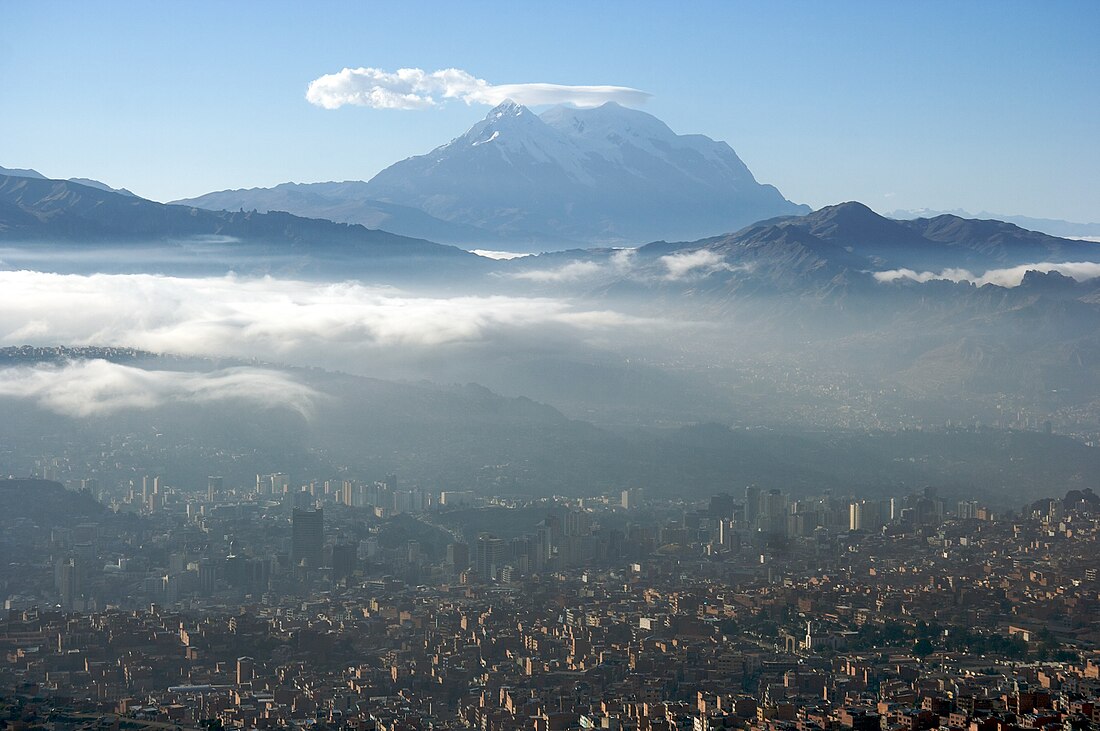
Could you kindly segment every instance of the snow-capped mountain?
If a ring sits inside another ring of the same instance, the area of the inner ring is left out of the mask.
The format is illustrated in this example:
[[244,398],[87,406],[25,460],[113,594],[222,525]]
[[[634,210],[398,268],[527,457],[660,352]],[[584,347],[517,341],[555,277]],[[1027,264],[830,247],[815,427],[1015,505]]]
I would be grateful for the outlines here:
[[727,232],[765,218],[808,212],[808,208],[786,201],[774,187],[760,184],[728,145],[700,135],[677,135],[654,116],[611,103],[591,109],[556,107],[538,116],[515,102],[505,101],[463,135],[423,156],[413,157],[390,166],[368,182],[366,192],[376,200],[417,208],[439,219],[488,229],[519,241],[543,242],[558,239],[596,243],[693,238]]
[[597,108],[579,109],[557,106],[541,115],[542,121],[565,136],[581,150],[618,165],[641,177],[648,172],[637,164],[642,160],[632,151],[641,151],[646,157],[660,159],[673,167],[685,176],[717,186],[735,184],[754,186],[756,182],[749,170],[728,145],[701,135],[677,135],[656,117],[612,103]]
[[729,145],[698,135],[678,135],[652,115],[610,103],[589,110],[558,106],[539,115],[509,100],[496,107],[466,133],[424,155],[409,158],[388,167],[366,183],[320,183],[212,193],[179,203],[214,209],[283,210],[304,216],[323,217],[471,247],[547,249],[611,243],[643,243],[657,239],[686,240],[726,233],[765,218],[809,212],[809,208],[789,202],[772,186],[759,184]]

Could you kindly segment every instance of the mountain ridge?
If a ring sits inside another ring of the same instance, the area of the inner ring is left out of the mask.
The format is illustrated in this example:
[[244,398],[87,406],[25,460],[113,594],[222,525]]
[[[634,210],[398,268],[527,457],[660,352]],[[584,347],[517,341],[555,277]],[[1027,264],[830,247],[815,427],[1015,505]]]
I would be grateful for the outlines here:
[[687,242],[676,250],[721,246],[728,248],[773,236],[780,231],[795,229],[830,247],[837,258],[844,258],[844,254],[856,254],[867,259],[867,264],[884,267],[935,270],[959,266],[1004,267],[1047,261],[1058,262],[1073,261],[1075,256],[1085,260],[1100,260],[1100,244],[1061,238],[1023,229],[1011,223],[965,219],[947,214],[928,219],[900,221],[881,216],[861,202],[849,201],[824,207],[805,216],[780,218],[759,222],[734,233],[697,242]]
[[1064,238],[1100,238],[1100,222],[1083,222],[1010,214],[992,213],[984,210],[974,213],[961,209],[944,210],[924,209],[897,209],[884,213],[887,217],[899,220],[911,220],[917,218],[932,218],[945,214],[954,215],[962,218],[986,220],[996,220],[1014,224],[1022,228]]
[[284,182],[270,188],[247,188],[218,191],[172,203],[211,210],[272,212],[281,211],[312,218],[321,218],[338,223],[355,224],[450,245],[460,245],[478,241],[488,245],[505,243],[489,232],[470,226],[444,221],[418,209],[369,199],[362,190],[367,184],[363,181],[334,181],[311,183]]
[[723,233],[767,217],[810,212],[808,207],[790,203],[772,186],[758,183],[730,146],[701,135],[677,135],[654,116],[611,103],[588,110],[557,106],[540,115],[507,100],[461,135],[427,153],[396,162],[353,190],[336,190],[337,183],[300,184],[330,201],[323,203],[286,200],[285,190],[264,189],[260,192],[222,191],[176,202],[214,208],[271,209],[280,204],[306,215],[323,211],[349,220],[378,216],[378,205],[400,206],[400,214],[389,221],[390,229],[404,233],[418,225],[407,216],[411,209],[457,228],[436,228],[441,240],[480,247],[510,245],[530,250],[610,243],[631,243],[669,237],[685,239]]
[[[136,197],[133,192],[125,188],[114,188],[100,181],[88,178],[74,177],[66,181],[124,195]],[[0,166],[0,175],[16,177],[24,177],[34,179],[50,179],[33,169],[10,169]]]
[[[431,280],[435,273],[422,262],[445,260],[458,267],[476,266],[482,259],[458,248],[372,229],[356,224],[342,224],[320,219],[309,219],[282,212],[265,213],[214,211],[159,203],[73,182],[0,175],[0,240],[45,245],[151,245],[162,250],[179,249],[195,242],[219,247],[219,253],[230,256],[229,265],[267,268],[277,265],[284,274],[303,275],[337,273],[342,276],[376,273],[419,275]],[[207,251],[189,252],[196,264],[224,272],[224,266],[203,259]]]

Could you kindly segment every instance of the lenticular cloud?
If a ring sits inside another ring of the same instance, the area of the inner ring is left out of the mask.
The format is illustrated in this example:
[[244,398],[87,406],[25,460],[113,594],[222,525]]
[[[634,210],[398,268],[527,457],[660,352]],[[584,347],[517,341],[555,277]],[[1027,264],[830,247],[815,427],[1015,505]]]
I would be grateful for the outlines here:
[[343,68],[337,73],[323,75],[309,84],[305,97],[310,103],[328,109],[336,109],[346,105],[363,106],[379,109],[413,110],[434,107],[447,100],[456,99],[471,104],[497,105],[508,99],[524,105],[571,104],[581,107],[593,107],[611,101],[634,107],[645,102],[650,94],[630,87],[599,85],[592,86],[529,83],[494,85],[461,69],[451,68],[428,72],[418,68],[402,68],[392,73],[375,67]]

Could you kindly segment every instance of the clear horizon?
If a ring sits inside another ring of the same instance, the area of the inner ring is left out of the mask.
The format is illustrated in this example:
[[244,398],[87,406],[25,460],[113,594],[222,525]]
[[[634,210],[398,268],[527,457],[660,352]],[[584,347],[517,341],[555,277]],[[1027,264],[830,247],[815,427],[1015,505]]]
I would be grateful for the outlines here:
[[[0,51],[0,75],[10,112],[0,120],[0,166],[35,169],[50,177],[90,177],[162,202],[230,188],[268,187],[279,183],[368,179],[394,161],[421,154],[461,134],[505,94],[537,108],[557,101],[621,100],[658,117],[678,133],[700,133],[729,143],[760,181],[774,185],[790,200],[816,207],[858,199],[875,209],[959,209],[1087,222],[1100,221],[1100,195],[1094,174],[1100,163],[1100,137],[1094,127],[1100,104],[1093,82],[1100,74],[1100,6],[1087,2],[884,5],[866,3],[820,6],[780,3],[706,3],[680,9],[610,3],[584,9],[476,3],[456,9],[425,5],[393,7],[327,3],[307,8],[290,4],[153,6],[129,3],[45,3],[0,7],[0,21],[10,31]],[[386,96],[346,103],[361,88],[336,84],[315,93],[310,82],[334,77],[347,67],[394,75],[399,69],[423,69],[424,79],[381,77]]]

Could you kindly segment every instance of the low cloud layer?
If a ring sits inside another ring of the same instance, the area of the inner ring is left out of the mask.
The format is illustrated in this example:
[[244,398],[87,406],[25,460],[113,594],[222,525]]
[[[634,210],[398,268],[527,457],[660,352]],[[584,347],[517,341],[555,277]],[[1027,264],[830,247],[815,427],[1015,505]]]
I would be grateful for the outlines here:
[[1035,271],[1044,273],[1057,272],[1081,282],[1100,276],[1100,263],[1090,262],[1038,262],[1014,267],[989,270],[979,275],[964,269],[956,268],[946,269],[939,272],[925,271],[919,272],[909,269],[898,269],[873,273],[878,282],[889,282],[905,279],[921,282],[937,280],[957,282],[970,282],[979,286],[990,284],[1009,288],[1019,286],[1028,271]]
[[477,104],[495,106],[509,98],[523,105],[571,104],[580,107],[594,107],[610,101],[633,107],[644,103],[650,94],[630,87],[599,85],[594,86],[529,83],[494,85],[461,69],[451,68],[428,72],[418,68],[404,68],[391,72],[379,68],[343,68],[337,73],[323,75],[309,84],[305,98],[312,104],[327,109],[337,109],[346,105],[363,106],[378,109],[414,110],[435,107],[449,100],[460,100],[468,105]]
[[119,345],[159,352],[221,355],[350,369],[360,373],[376,373],[372,366],[382,359],[412,361],[428,351],[484,346],[494,341],[553,333],[564,340],[578,342],[629,326],[650,328],[654,322],[603,310],[584,310],[561,298],[494,296],[418,297],[392,288],[367,286],[356,282],[320,283],[281,279],[224,277],[188,278],[147,275],[64,275],[28,271],[0,272],[0,345]]
[[532,254],[521,252],[514,252],[495,250],[475,249],[470,252],[485,258],[496,260],[508,260],[530,256]]
[[602,273],[605,269],[603,265],[592,261],[572,261],[556,268],[530,270],[518,272],[513,276],[517,279],[539,282],[570,282],[588,278]]
[[703,276],[718,271],[736,271],[738,268],[728,264],[720,253],[706,249],[700,249],[695,251],[685,252],[679,252],[661,257],[661,261],[667,270],[666,278],[673,280],[681,280],[696,276]]
[[109,415],[120,411],[150,409],[169,403],[206,403],[216,401],[242,401],[260,407],[287,407],[309,419],[319,395],[312,389],[277,371],[255,368],[232,368],[209,372],[191,372],[143,369],[100,360],[72,361],[63,365],[43,365],[0,369],[0,397],[28,399],[49,410],[66,416],[83,417]]
[[677,281],[699,278],[720,271],[732,272],[749,270],[749,266],[735,266],[728,263],[721,253],[703,249],[665,255],[649,262],[639,261],[636,249],[620,249],[612,254],[606,261],[573,260],[561,265],[549,268],[524,270],[511,274],[511,278],[543,283],[568,283],[595,279],[599,277],[624,278],[642,282],[654,282],[662,280]]

